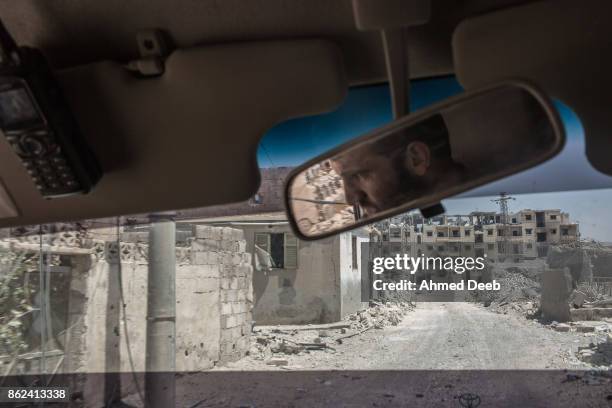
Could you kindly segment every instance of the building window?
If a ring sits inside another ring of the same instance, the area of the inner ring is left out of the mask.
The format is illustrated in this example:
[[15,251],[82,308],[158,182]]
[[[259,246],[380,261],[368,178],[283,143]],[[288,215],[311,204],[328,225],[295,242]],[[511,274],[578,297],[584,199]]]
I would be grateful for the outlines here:
[[525,220],[527,221],[531,221],[532,219],[532,215],[530,214],[526,214],[525,216]]
[[493,230],[489,229],[487,232],[488,237],[489,236],[492,236],[493,234]]
[[434,248],[433,245],[428,245],[427,248],[429,251],[433,251]]
[[458,230],[453,230],[452,232],[452,236],[455,237],[459,237],[460,235],[460,231]]
[[512,223],[517,223],[517,219],[516,218],[512,218],[512,222],[511,220]]
[[566,236],[570,235],[569,234],[569,229],[567,228],[562,228],[561,231],[561,235]]
[[494,244],[490,243],[487,245],[488,250],[493,250],[494,248]]
[[526,236],[527,235],[532,235],[532,229],[525,229]]
[[298,243],[297,239],[293,234],[287,233],[255,233],[255,245],[268,253],[272,261],[274,268],[295,269],[297,268],[298,249]]
[[555,229],[551,229],[551,233],[554,234],[558,233],[557,232],[557,230]]
[[432,237],[433,235],[432,231],[427,231],[427,235],[428,237]]
[[438,246],[438,251],[444,252],[446,250],[444,246]]
[[471,235],[471,230],[465,230],[464,235],[467,237]]
[[550,215],[550,219],[552,220],[556,220],[557,219],[557,215]]
[[437,232],[437,237],[444,237],[444,233],[442,232]]
[[532,249],[533,247],[534,246],[530,243],[529,243],[526,245],[527,249]]
[[391,237],[394,238],[401,238],[401,229],[399,228],[392,228],[391,231]]
[[519,232],[517,230],[513,230],[512,233],[513,236],[519,236]]
[[498,236],[504,236],[504,231],[501,229],[500,228],[497,232]]

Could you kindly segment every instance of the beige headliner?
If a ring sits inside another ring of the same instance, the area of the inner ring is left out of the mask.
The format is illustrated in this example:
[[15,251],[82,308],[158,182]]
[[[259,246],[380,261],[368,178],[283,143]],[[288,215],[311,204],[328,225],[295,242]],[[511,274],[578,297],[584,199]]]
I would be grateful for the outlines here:
[[[379,82],[386,78],[382,47],[379,32],[357,32],[350,0],[82,0],[0,0],[0,16],[19,42],[42,48],[57,68],[107,59],[125,61],[137,56],[136,31],[143,28],[159,27],[167,30],[179,48],[239,41],[324,37],[339,45],[345,58],[349,80],[352,84]],[[459,1],[433,0],[430,23],[408,29],[408,40],[411,58],[411,71],[414,78],[452,73],[451,35],[456,25],[465,17],[526,1],[522,0],[465,0]]]

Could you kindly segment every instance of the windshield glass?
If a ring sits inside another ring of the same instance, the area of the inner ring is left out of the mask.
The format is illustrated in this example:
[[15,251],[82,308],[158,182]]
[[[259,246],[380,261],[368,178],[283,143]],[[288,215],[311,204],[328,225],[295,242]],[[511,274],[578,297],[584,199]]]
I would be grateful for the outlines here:
[[[282,208],[283,181],[290,168],[336,145],[391,120],[388,91],[383,86],[352,89],[345,104],[334,113],[282,123],[265,135],[258,152],[263,182],[258,193],[246,202],[168,214],[140,217],[145,223],[130,223],[128,218],[36,226],[0,230],[0,359],[6,384],[55,384],[69,387],[73,402],[101,406],[119,400],[140,407],[156,384],[176,386],[176,406],[269,406],[270,386],[295,395],[296,406],[315,406],[323,397],[334,403],[333,389],[349,385],[356,390],[348,406],[359,406],[360,380],[376,377],[382,406],[395,398],[384,390],[400,369],[407,373],[414,395],[432,395],[450,401],[477,391],[465,385],[465,376],[474,375],[483,380],[504,374],[507,381],[552,382],[565,385],[567,370],[606,370],[612,365],[610,309],[612,303],[612,223],[608,209],[612,196],[610,178],[593,170],[584,156],[584,136],[578,118],[565,106],[558,104],[568,135],[567,147],[558,157],[538,167],[444,202],[447,214],[427,219],[415,211],[312,243],[298,240],[293,234]],[[416,81],[412,87],[414,110],[462,91],[453,77]],[[570,398],[574,390],[558,394],[557,388],[543,387],[536,392],[551,398]],[[494,390],[477,389],[479,399],[493,398]],[[600,374],[588,374],[596,381],[603,381]],[[574,170],[561,172],[571,162]]]

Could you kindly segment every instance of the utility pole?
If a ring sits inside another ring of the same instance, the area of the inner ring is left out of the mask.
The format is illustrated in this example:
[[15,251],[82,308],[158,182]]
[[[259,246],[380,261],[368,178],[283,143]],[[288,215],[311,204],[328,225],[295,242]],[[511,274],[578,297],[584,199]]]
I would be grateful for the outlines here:
[[503,238],[502,240],[503,244],[503,253],[504,259],[509,252],[509,236],[508,219],[509,215],[508,206],[508,200],[515,200],[515,198],[510,196],[505,192],[501,192],[499,198],[491,201],[495,202],[499,205],[500,211],[500,223],[502,224]]
[[146,407],[152,408],[175,407],[175,355],[176,351],[175,320],[176,300],[175,287],[176,265],[175,245],[176,239],[176,228],[174,220],[174,214],[155,214],[150,217],[151,224],[149,235],[147,314],[145,377],[145,395]]

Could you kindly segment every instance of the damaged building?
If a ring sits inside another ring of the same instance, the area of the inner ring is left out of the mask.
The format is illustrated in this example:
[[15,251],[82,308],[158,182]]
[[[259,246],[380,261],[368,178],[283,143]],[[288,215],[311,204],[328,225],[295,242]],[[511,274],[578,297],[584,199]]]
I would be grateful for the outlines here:
[[509,257],[516,260],[546,257],[550,246],[561,244],[578,242],[580,237],[578,224],[570,221],[570,215],[558,209],[536,210],[525,209],[507,215],[507,222],[502,222],[503,214],[496,212],[473,212],[462,215],[442,215],[426,219],[418,214],[409,214],[394,218],[378,226],[383,241],[396,242],[405,246],[405,250],[414,252],[413,256],[420,253],[428,255],[435,253],[447,254],[451,256],[486,256],[492,260]]
[[[186,225],[198,224],[238,229],[243,232],[246,243],[246,251],[253,254],[253,320],[259,324],[297,324],[337,322],[347,315],[365,307],[366,303],[362,302],[361,279],[363,265],[367,266],[367,254],[362,252],[363,243],[369,241],[369,235],[366,229],[359,229],[322,240],[309,242],[298,240],[293,234],[284,211],[283,183],[291,168],[286,167],[260,169],[262,180],[258,191],[249,201],[221,206],[216,206],[180,213],[190,218]],[[177,228],[181,229],[180,221]]]
[[[4,303],[2,307],[25,308],[12,323],[2,327],[15,329],[5,335],[0,343],[0,362],[6,375],[29,375],[44,372],[71,373],[71,390],[81,393],[92,404],[108,400],[109,394],[134,392],[138,380],[120,373],[145,372],[148,316],[147,311],[149,264],[148,224],[133,228],[121,226],[88,229],[76,224],[55,224],[53,229],[40,234],[22,229],[0,239],[0,275],[3,284],[14,285],[13,299]],[[176,325],[175,354],[176,372],[209,369],[241,358],[249,351],[252,322],[253,291],[252,284],[252,260],[242,231],[237,229],[184,224],[177,236],[175,247],[175,277],[176,299],[174,321]],[[87,373],[118,373],[103,384]]]
[[361,284],[362,268],[367,266],[366,253],[362,253],[363,243],[370,241],[368,233],[362,229],[340,234],[336,236],[312,242],[298,240],[293,234],[284,212],[214,217],[189,221],[206,225],[223,226],[242,230],[246,243],[246,251],[253,254],[253,319],[259,324],[296,324],[337,322],[347,315],[363,308],[365,304],[361,298]]

